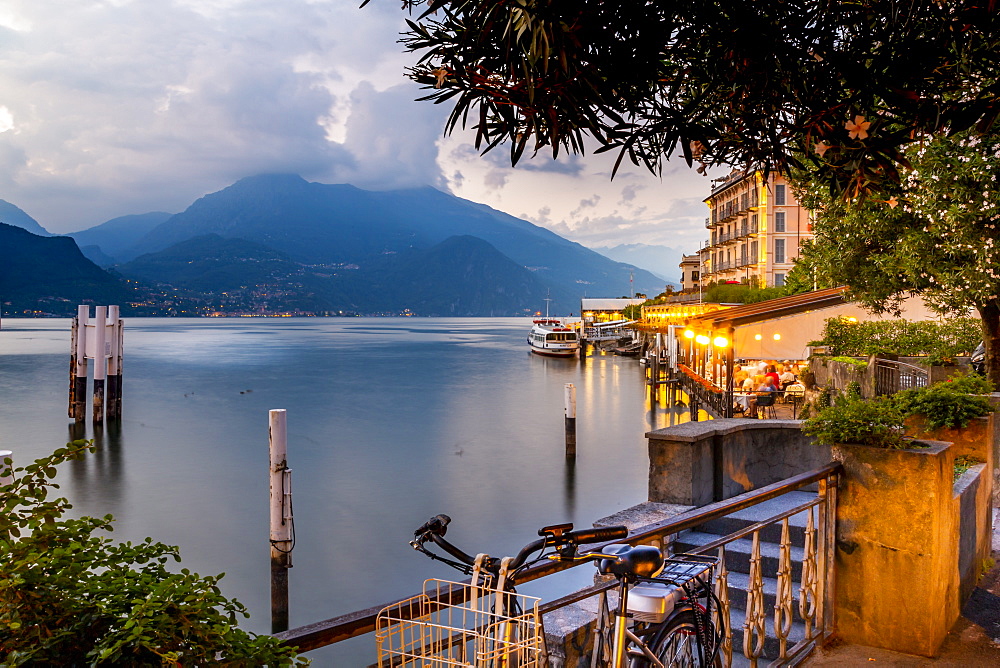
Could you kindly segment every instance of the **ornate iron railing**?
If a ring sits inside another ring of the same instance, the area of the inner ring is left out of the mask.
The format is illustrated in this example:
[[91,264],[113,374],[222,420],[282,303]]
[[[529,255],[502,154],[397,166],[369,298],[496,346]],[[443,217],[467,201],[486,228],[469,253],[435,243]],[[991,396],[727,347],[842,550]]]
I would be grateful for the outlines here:
[[[833,630],[833,619],[831,599],[833,582],[837,483],[842,465],[833,462],[825,466],[723,501],[717,502],[635,530],[625,542],[632,544],[656,544],[667,551],[677,535],[712,521],[815,484],[817,489],[816,497],[693,550],[697,554],[716,554],[721,558],[715,584],[721,607],[724,640],[721,654],[725,668],[732,665],[735,650],[739,650],[754,668],[761,661],[768,632],[768,616],[774,618],[771,628],[778,643],[778,658],[770,665],[794,665]],[[285,643],[305,652],[374,631],[377,614],[384,606],[377,606],[275,635]],[[746,613],[741,646],[734,646],[729,586],[730,570],[727,564],[726,546],[750,536],[752,543]],[[777,592],[774,605],[768,611],[762,574],[761,531],[779,522],[782,528],[779,549]],[[808,512],[805,529],[800,583],[796,597],[792,574],[792,542],[789,529],[789,519],[801,512]],[[545,614],[608,591],[618,584],[613,581],[598,584],[544,604],[540,609]],[[581,565],[573,562],[550,561],[531,566],[519,575],[518,582],[525,582]],[[803,638],[791,645],[790,634],[796,615],[805,628]],[[451,604],[459,603],[456,591],[443,591],[438,595]]]

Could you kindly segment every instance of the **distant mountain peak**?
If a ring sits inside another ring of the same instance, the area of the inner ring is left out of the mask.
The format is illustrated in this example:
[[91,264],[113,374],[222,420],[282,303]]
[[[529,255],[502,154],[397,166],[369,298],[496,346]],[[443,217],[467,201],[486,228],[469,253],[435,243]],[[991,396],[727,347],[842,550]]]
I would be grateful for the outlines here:
[[27,230],[32,233],[41,236],[53,236],[44,228],[33,218],[21,209],[13,204],[4,200],[0,200],[0,222]]

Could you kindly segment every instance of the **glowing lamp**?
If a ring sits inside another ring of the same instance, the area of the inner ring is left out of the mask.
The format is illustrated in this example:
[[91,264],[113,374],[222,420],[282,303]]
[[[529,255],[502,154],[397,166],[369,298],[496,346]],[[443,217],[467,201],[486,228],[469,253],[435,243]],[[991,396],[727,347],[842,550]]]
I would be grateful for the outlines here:
[[713,339],[713,343],[716,347],[723,348],[727,347],[730,344],[727,338],[723,336],[718,336]]
[[690,339],[695,337],[695,333],[691,330],[687,328],[684,332],[684,337]]
[[697,335],[694,340],[699,344],[703,345],[707,345],[710,341],[709,337],[705,335]]
[[755,340],[759,341],[762,340],[762,335],[758,333],[758,334],[755,335]]
[[781,339],[781,335],[776,333],[776,334],[773,335],[773,339],[776,341],[778,341]]

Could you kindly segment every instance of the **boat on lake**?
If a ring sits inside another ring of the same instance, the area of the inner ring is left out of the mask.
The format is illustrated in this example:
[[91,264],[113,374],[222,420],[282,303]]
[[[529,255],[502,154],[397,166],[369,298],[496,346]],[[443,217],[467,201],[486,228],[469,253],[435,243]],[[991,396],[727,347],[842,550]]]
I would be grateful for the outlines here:
[[527,339],[531,352],[541,355],[557,357],[572,357],[577,355],[580,347],[579,333],[567,325],[560,319],[547,317],[533,320],[533,324]]

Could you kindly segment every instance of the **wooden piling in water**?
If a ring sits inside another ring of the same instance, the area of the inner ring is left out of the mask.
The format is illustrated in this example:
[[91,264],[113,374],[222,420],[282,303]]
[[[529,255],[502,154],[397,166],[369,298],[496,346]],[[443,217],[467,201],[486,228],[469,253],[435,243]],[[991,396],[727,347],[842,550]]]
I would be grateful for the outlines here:
[[288,569],[292,567],[291,556],[294,545],[294,520],[292,515],[290,475],[291,471],[287,465],[287,438],[286,409],[269,410],[270,488],[270,529],[271,621],[272,633],[287,631],[289,622]]
[[108,420],[116,420],[120,419],[121,398],[120,369],[121,324],[119,316],[119,306],[112,305],[108,307],[108,322],[111,326],[109,334],[108,347],[110,353],[106,362],[106,381],[107,397],[105,414]]
[[76,400],[75,396],[76,390],[77,352],[78,318],[74,316],[71,321],[71,333],[69,381],[68,417],[75,418],[75,408]]
[[107,338],[106,333],[107,307],[103,306],[95,307],[94,331],[95,341],[93,350],[94,362],[94,371],[92,409],[92,423],[97,424],[104,424],[104,408],[106,373],[107,369],[106,352]]
[[76,356],[76,362],[74,378],[74,389],[72,396],[74,407],[71,416],[78,422],[83,422],[86,417],[87,365],[87,325],[89,317],[89,306],[81,305],[78,309],[78,314],[75,320],[76,330],[76,346],[75,350]]
[[564,393],[565,451],[566,457],[575,458],[576,454],[576,387],[571,383],[565,384]]

